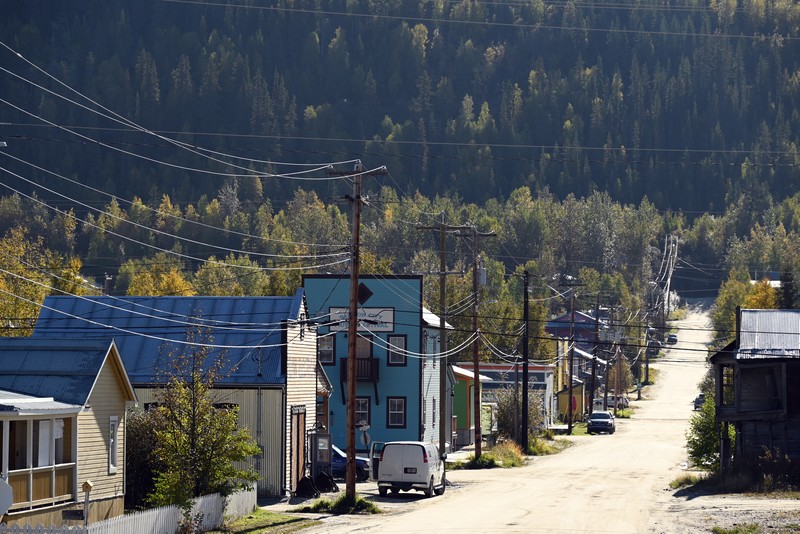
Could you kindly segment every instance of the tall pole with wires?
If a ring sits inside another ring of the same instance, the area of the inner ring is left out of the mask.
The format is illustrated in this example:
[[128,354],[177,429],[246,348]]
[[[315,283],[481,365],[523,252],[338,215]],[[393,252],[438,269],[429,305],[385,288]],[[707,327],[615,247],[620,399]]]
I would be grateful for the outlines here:
[[355,167],[352,222],[353,226],[353,234],[351,252],[351,259],[350,294],[348,324],[347,398],[347,407],[346,411],[347,421],[346,498],[354,503],[356,495],[355,457],[356,443],[355,433],[356,371],[356,341],[358,321],[357,303],[360,263],[360,236],[361,198],[361,165],[359,162]]
[[360,263],[360,233],[361,207],[365,200],[362,196],[361,189],[362,175],[374,176],[386,174],[386,167],[381,167],[376,170],[364,173],[361,161],[357,161],[352,172],[344,172],[328,169],[330,175],[353,176],[353,197],[348,199],[353,203],[352,224],[350,291],[348,326],[347,390],[346,419],[347,441],[345,478],[346,482],[346,499],[354,503],[356,496],[356,439],[355,435],[356,423],[355,419],[356,389],[356,357],[358,322],[358,294]]
[[478,310],[478,256],[477,252],[478,246],[478,238],[483,237],[496,236],[495,232],[479,232],[475,226],[471,226],[472,246],[473,272],[473,373],[474,390],[473,405],[475,451],[474,456],[476,460],[480,459],[482,453],[481,402],[481,397],[479,357],[479,346],[480,338],[479,333]]
[[523,359],[522,380],[523,384],[522,391],[522,418],[521,445],[523,453],[527,454],[528,444],[528,406],[529,400],[528,396],[529,384],[529,371],[528,367],[529,363],[529,298],[528,294],[529,290],[529,272],[525,270],[523,276],[523,316],[524,326],[522,342],[522,353]]
[[439,451],[440,455],[446,453],[448,440],[447,431],[448,406],[447,393],[447,357],[446,306],[446,275],[451,274],[463,274],[459,272],[446,272],[446,232],[451,231],[464,230],[470,228],[466,226],[454,226],[445,224],[445,212],[441,214],[442,221],[436,226],[417,226],[417,230],[438,230],[439,234],[440,263],[439,272],[439,301],[440,355],[439,390],[440,406]]

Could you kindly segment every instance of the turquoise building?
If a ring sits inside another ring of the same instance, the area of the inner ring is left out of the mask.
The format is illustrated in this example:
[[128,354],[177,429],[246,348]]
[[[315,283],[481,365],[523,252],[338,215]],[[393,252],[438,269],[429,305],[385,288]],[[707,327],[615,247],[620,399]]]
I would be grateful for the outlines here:
[[[358,338],[356,342],[356,438],[359,451],[367,451],[371,441],[419,440],[438,444],[441,424],[446,426],[445,435],[452,436],[450,384],[444,399],[446,415],[443,422],[441,415],[440,373],[441,369],[439,318],[422,306],[422,277],[417,275],[361,275],[358,291]],[[310,318],[317,326],[318,361],[331,382],[333,390],[327,400],[326,412],[318,418],[327,426],[335,444],[343,448],[346,444],[346,406],[350,280],[348,275],[305,275],[303,281]]]

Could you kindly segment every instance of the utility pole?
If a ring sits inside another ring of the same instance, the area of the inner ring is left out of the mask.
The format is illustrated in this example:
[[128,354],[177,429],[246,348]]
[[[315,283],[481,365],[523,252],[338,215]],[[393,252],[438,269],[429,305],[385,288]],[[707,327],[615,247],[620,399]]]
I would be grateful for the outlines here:
[[439,385],[440,408],[439,451],[440,455],[447,452],[448,437],[446,432],[448,415],[447,408],[448,404],[447,397],[447,368],[448,364],[446,355],[447,347],[446,316],[446,275],[451,274],[463,274],[459,272],[446,272],[446,232],[470,228],[465,226],[451,226],[445,224],[445,212],[441,213],[441,223],[437,226],[428,227],[418,226],[418,230],[439,230],[440,247],[439,290],[440,348],[439,352],[443,355],[440,360]]
[[569,358],[569,364],[568,377],[569,381],[568,392],[569,396],[568,403],[568,433],[570,436],[572,432],[574,413],[573,402],[574,386],[573,382],[574,364],[574,354],[575,338],[574,331],[575,309],[575,288],[586,285],[577,281],[566,283],[561,284],[562,287],[572,287],[570,298],[570,315]]
[[569,359],[569,373],[568,416],[568,435],[572,434],[574,410],[573,406],[574,394],[573,390],[574,378],[574,352],[575,338],[574,336],[575,294],[573,289],[570,298],[570,336]]
[[354,502],[356,497],[356,439],[355,435],[356,423],[355,419],[356,387],[356,356],[358,321],[358,293],[360,262],[360,233],[361,207],[366,199],[362,198],[361,189],[361,180],[363,175],[374,176],[387,174],[386,167],[381,167],[376,170],[365,173],[361,161],[357,161],[352,172],[336,171],[332,169],[327,170],[329,175],[352,176],[354,185],[353,197],[348,199],[353,203],[352,224],[351,263],[348,326],[347,392],[346,418],[347,444],[346,457],[346,497],[350,502]]
[[475,451],[474,456],[477,461],[481,456],[482,450],[481,415],[481,393],[479,367],[479,335],[478,312],[478,259],[477,250],[479,237],[485,237],[496,236],[495,232],[479,232],[475,226],[471,226],[472,244],[473,268],[473,330],[474,334],[473,347],[474,399],[473,400],[474,427]]
[[522,380],[523,384],[522,393],[522,428],[521,445],[524,454],[527,454],[528,446],[528,406],[529,400],[528,396],[529,384],[529,371],[528,367],[529,363],[529,298],[528,294],[529,290],[529,273],[526,269],[523,274],[523,291],[524,295],[523,308],[523,316],[524,326],[522,342],[523,344],[522,352],[523,360]]
[[356,381],[356,358],[358,315],[357,307],[360,264],[360,224],[362,199],[361,194],[361,175],[362,167],[359,162],[355,167],[353,203],[353,211],[352,215],[353,233],[351,255],[350,300],[349,304],[347,382],[348,391],[347,398],[347,430],[346,491],[346,497],[354,501],[356,494],[355,485],[356,481],[355,472],[355,454],[356,444],[355,431],[356,423],[355,419]]
[[596,370],[599,342],[600,344],[599,326],[600,294],[598,293],[596,302],[595,311],[594,345],[593,352],[591,383],[589,395],[589,413],[593,413],[596,384]]

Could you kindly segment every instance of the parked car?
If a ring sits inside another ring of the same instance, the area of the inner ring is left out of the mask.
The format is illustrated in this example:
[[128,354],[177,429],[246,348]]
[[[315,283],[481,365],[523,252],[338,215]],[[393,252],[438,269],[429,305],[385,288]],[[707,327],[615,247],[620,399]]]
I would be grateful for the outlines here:
[[694,400],[694,410],[700,410],[704,404],[705,402],[705,393],[700,393]]
[[[335,445],[331,445],[331,475],[335,478],[345,478],[346,462],[346,453]],[[356,478],[357,482],[361,482],[366,481],[369,477],[369,463],[367,458],[356,456]]]
[[[624,396],[618,396],[616,399],[616,405],[617,409],[625,409],[630,406],[630,402],[628,398]],[[604,410],[604,398],[602,394],[599,394],[594,400],[593,411]],[[614,410],[615,397],[610,393],[607,400],[607,405],[609,410]]]
[[596,411],[591,414],[587,423],[587,433],[592,434],[602,432],[606,432],[612,435],[615,431],[615,419],[613,413],[606,411]]
[[[390,489],[394,494],[403,491],[417,490],[424,492],[427,497],[444,494],[446,488],[445,463],[446,454],[439,455],[438,449],[434,444],[412,441],[396,441],[383,444],[378,467],[378,477],[377,482],[379,494],[384,497]],[[373,443],[373,447],[378,444]]]
[[657,340],[649,340],[648,345],[648,354],[652,356],[657,355],[662,348],[662,343]]
[[667,338],[667,340],[666,340],[668,344],[676,344],[678,340],[677,334],[673,333],[670,333]]

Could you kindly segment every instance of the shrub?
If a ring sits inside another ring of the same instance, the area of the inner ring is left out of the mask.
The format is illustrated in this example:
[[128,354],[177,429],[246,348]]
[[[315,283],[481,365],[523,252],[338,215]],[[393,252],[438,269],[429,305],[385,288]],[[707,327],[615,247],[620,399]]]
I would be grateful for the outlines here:
[[[687,448],[690,460],[697,466],[710,471],[718,471],[720,463],[719,438],[716,429],[714,396],[707,396],[705,402],[699,412],[695,413],[690,420],[690,427],[686,434],[687,442]],[[735,435],[733,427],[729,427],[729,433],[733,450]]]
[[[502,435],[511,438],[516,437],[515,423],[522,427],[517,415],[521,410],[521,400],[522,392],[511,386],[493,391],[494,397],[497,404],[496,414],[497,418],[498,432]],[[542,395],[537,391],[529,390],[528,401],[528,423],[529,435],[535,435],[544,426],[542,414]]]

